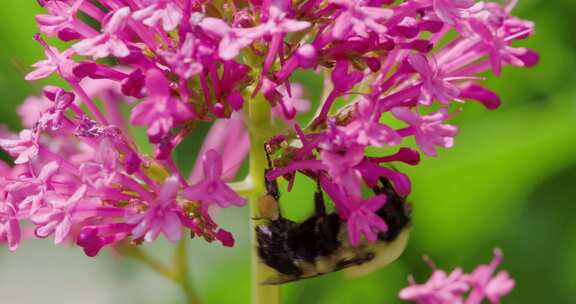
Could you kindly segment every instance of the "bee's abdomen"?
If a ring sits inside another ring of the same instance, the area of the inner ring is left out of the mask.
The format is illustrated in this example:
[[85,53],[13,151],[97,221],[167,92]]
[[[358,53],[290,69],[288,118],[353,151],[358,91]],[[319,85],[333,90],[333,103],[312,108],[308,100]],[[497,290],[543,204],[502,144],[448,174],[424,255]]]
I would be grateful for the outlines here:
[[261,225],[256,228],[256,235],[258,243],[258,253],[263,263],[283,274],[288,275],[298,276],[302,275],[302,271],[296,264],[293,256],[287,246],[288,243],[287,232],[295,223],[284,219],[280,219],[267,224]]
[[301,223],[295,223],[282,218],[257,227],[256,231],[259,245],[258,250],[261,259],[265,264],[283,274],[290,275],[299,276],[303,274],[303,270],[298,265],[299,262],[306,262],[313,264],[319,259],[325,256],[329,256],[335,252],[340,246],[340,242],[338,239],[341,223],[339,216],[335,213],[320,217],[314,216]]
[[325,216],[319,217],[314,216],[296,226],[288,232],[288,249],[293,253],[296,258],[312,263],[322,256],[327,256],[336,251],[340,244],[338,239],[338,235],[341,223],[337,214],[330,214]]

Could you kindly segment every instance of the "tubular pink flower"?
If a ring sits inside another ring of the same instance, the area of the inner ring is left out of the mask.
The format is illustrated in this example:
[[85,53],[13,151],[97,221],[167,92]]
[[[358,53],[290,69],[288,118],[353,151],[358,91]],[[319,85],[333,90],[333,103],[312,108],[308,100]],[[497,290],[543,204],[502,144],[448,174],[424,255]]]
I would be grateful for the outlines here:
[[341,40],[347,37],[350,32],[362,37],[369,37],[369,30],[378,34],[382,34],[386,32],[387,28],[383,25],[383,21],[391,17],[394,13],[392,9],[379,8],[367,5],[365,0],[330,0],[329,2],[337,5],[343,8],[342,12],[338,16],[334,21],[334,25],[332,30],[332,34],[335,39]]
[[371,242],[375,242],[379,233],[388,231],[388,227],[382,218],[374,213],[381,208],[386,202],[386,195],[378,195],[363,201],[361,200],[350,203],[347,206],[349,210],[349,218],[347,219],[348,233],[352,246],[357,246],[360,240],[360,236],[363,234],[367,241]]
[[466,276],[461,268],[457,268],[449,274],[441,270],[435,270],[429,280],[425,283],[421,285],[411,282],[409,286],[401,290],[399,296],[401,300],[413,301],[420,304],[463,304],[463,294],[468,291],[470,287],[466,282]]
[[489,299],[491,303],[500,303],[500,298],[506,295],[514,288],[515,282],[511,279],[506,271],[502,271],[495,275],[493,274],[502,261],[502,253],[500,249],[494,249],[494,258],[489,264],[478,266],[470,275],[468,279],[473,289],[466,300],[466,304],[480,304],[485,298]]
[[58,195],[54,195],[54,197],[48,198],[49,203],[51,206],[34,214],[30,219],[37,226],[35,232],[37,237],[44,238],[54,234],[55,238],[54,243],[59,244],[63,242],[68,236],[71,230],[73,223],[72,217],[75,215],[75,209],[80,201],[86,196],[87,186],[82,184],[70,197],[62,197]]
[[354,146],[347,148],[345,153],[338,150],[322,150],[320,155],[322,162],[326,167],[328,171],[336,183],[342,187],[348,195],[354,195],[359,196],[361,192],[361,186],[356,174],[355,167],[364,159],[364,148],[360,146]]
[[21,240],[21,231],[20,224],[17,217],[17,210],[13,205],[8,202],[4,201],[0,197],[0,241],[4,239],[7,243],[9,251],[15,251],[18,247]]
[[[226,247],[235,244],[231,233],[219,227],[208,212],[211,207],[244,206],[246,201],[227,184],[234,182],[249,153],[266,147],[272,165],[266,170],[264,159],[250,161],[252,171],[259,161],[267,179],[285,178],[290,192],[297,178],[311,178],[330,196],[353,244],[380,239],[393,224],[380,217],[386,198],[378,195],[384,189],[393,204],[411,193],[411,182],[407,175],[393,167],[398,162],[417,166],[421,153],[436,156],[438,147],[451,148],[459,129],[446,122],[460,111],[448,113],[448,109],[464,107],[469,100],[480,102],[488,109],[496,109],[502,102],[496,93],[481,84],[485,72],[499,74],[504,66],[531,67],[539,61],[538,53],[516,45],[534,34],[534,23],[510,15],[517,1],[429,0],[229,1],[220,6],[211,1],[138,0],[40,0],[46,11],[35,18],[42,33],[35,36],[47,57],[34,64],[26,79],[35,81],[55,74],[68,83],[71,92],[52,86],[44,87],[42,99],[28,99],[18,110],[26,129],[17,134],[0,129],[0,147],[15,159],[13,168],[0,163],[0,240],[15,250],[21,237],[20,224],[42,238],[54,234],[57,243],[74,242],[89,256],[95,256],[102,248],[153,240],[163,233],[171,242],[182,238],[184,232],[210,242],[217,240]],[[488,279],[475,275],[478,297],[496,301],[514,285],[504,272]],[[311,96],[295,83],[301,72],[324,74],[324,86],[320,100],[304,100]],[[182,145],[191,139],[201,149],[192,169],[177,166],[186,151]],[[456,289],[447,288],[446,299],[458,301],[460,276],[439,273],[437,283],[452,280]],[[134,126],[146,129],[150,146],[139,146],[133,135]],[[60,51],[43,39],[43,34],[72,46]],[[414,137],[419,151],[407,146]],[[406,127],[395,129],[398,123],[406,123]],[[304,112],[316,113],[310,120]]]
[[25,129],[20,132],[17,139],[0,139],[0,147],[2,148],[12,155],[16,157],[14,161],[15,164],[23,164],[28,162],[37,156],[39,150],[38,141],[38,135],[31,130]]
[[225,22],[217,18],[208,17],[203,19],[198,25],[207,32],[220,38],[221,38],[218,48],[218,53],[221,59],[226,60],[230,60],[236,57],[242,49],[250,45],[257,39],[263,36],[266,31],[266,29],[262,26],[251,28],[232,28]]
[[495,249],[495,256],[489,265],[480,265],[470,274],[465,274],[461,268],[457,268],[448,275],[444,271],[433,268],[434,272],[428,281],[423,284],[416,284],[411,278],[409,286],[401,290],[399,295],[400,299],[415,302],[421,304],[450,304],[454,303],[469,304],[481,304],[486,298],[493,304],[500,303],[500,298],[508,294],[514,288],[514,282],[504,270],[494,276],[494,271],[498,267],[502,260],[502,254],[499,249]]
[[196,50],[198,42],[194,36],[194,35],[188,33],[182,45],[176,53],[166,52],[161,52],[165,58],[168,63],[172,66],[174,71],[181,77],[185,79],[189,79],[193,76],[198,75],[203,69],[203,65],[194,59],[198,50]]
[[193,201],[199,201],[205,203],[215,203],[222,208],[229,208],[231,205],[242,206],[246,203],[246,200],[239,196],[222,181],[222,160],[220,155],[215,150],[208,150],[203,156],[203,163],[204,179],[185,190],[182,195],[187,199]]
[[166,32],[172,31],[177,28],[181,21],[183,16],[181,11],[176,4],[172,3],[168,1],[160,1],[157,3],[151,4],[151,5],[140,10],[134,12],[132,16],[135,20],[142,21],[146,25],[152,27],[161,21],[162,27]]
[[51,107],[51,102],[47,98],[43,97],[30,96],[17,108],[17,112],[20,117],[22,122],[22,126],[26,128],[33,128],[36,123],[44,111]]
[[104,24],[102,33],[94,37],[87,38],[75,44],[72,48],[80,55],[91,56],[96,59],[106,57],[110,55],[121,58],[128,56],[130,52],[125,42],[117,34],[122,30],[129,18],[131,11],[129,7],[123,7],[112,14],[108,17],[108,21]]
[[13,202],[17,202],[20,209],[27,210],[29,215],[33,215],[41,208],[47,204],[47,195],[53,188],[51,181],[52,177],[57,174],[57,172],[60,168],[60,164],[56,161],[51,161],[43,166],[37,176],[30,177],[20,176],[6,184],[5,186],[8,196]]
[[143,239],[148,242],[155,241],[161,232],[170,242],[177,242],[182,236],[182,231],[183,227],[179,217],[180,211],[176,199],[179,187],[179,181],[177,177],[171,176],[165,180],[156,199],[149,205],[147,210],[140,214],[131,215],[127,219],[127,223],[136,225],[132,231],[132,236],[136,239]]
[[440,146],[446,148],[452,147],[454,143],[453,138],[457,135],[458,131],[457,127],[443,123],[448,117],[447,110],[443,109],[430,115],[420,116],[406,108],[399,107],[392,110],[394,116],[410,125],[410,129],[407,131],[413,134],[420,149],[426,154],[432,156],[436,156],[436,151],[435,146]]
[[423,83],[422,88],[422,93],[421,102],[425,105],[430,105],[433,100],[439,100],[441,103],[446,104],[460,95],[460,91],[456,86],[445,80],[445,76],[443,76],[441,71],[436,67],[430,64],[424,55],[418,54],[408,57],[408,61],[413,68],[420,74]]
[[48,10],[48,14],[39,14],[35,18],[39,26],[40,30],[50,36],[56,36],[65,41],[76,39],[84,37],[89,37],[97,34],[97,32],[89,26],[76,18],[76,15],[81,6],[84,4],[85,0],[75,0],[71,5],[63,1],[49,1],[43,6]]
[[385,146],[393,146],[399,144],[401,140],[400,136],[391,128],[379,122],[379,115],[377,115],[376,104],[368,99],[363,98],[356,105],[356,115],[354,120],[349,124],[343,128],[345,133],[350,137],[355,139],[358,144],[365,146],[376,146],[380,147]]
[[86,226],[82,228],[78,236],[76,243],[78,246],[82,247],[86,255],[90,257],[95,257],[104,246],[114,244],[126,238],[130,233],[133,227],[133,225],[122,223],[115,223],[113,224],[107,224],[99,226]]
[[94,158],[89,161],[83,162],[79,167],[82,179],[85,183],[97,188],[104,188],[109,186],[113,183],[118,181],[120,177],[118,173],[119,164],[118,163],[119,153],[112,146],[111,142],[105,138],[99,144],[95,152]]
[[[233,114],[229,120],[218,120],[212,126],[205,139],[201,149],[198,155],[205,155],[208,151],[213,150],[222,155],[222,181],[228,181],[233,180],[242,163],[248,154],[250,146],[248,131],[245,129],[244,123],[240,114]],[[198,158],[195,164],[189,180],[192,184],[201,180],[203,176],[204,166],[203,158]]]
[[476,0],[432,0],[434,10],[436,14],[440,19],[448,24],[453,25],[463,21],[462,20],[469,17],[471,13],[479,8],[480,3],[476,4]]
[[[272,109],[272,113],[275,117],[279,117],[283,119],[286,123],[292,123],[297,113],[304,113],[309,111],[310,107],[310,102],[304,98],[303,94],[304,90],[302,85],[298,84],[291,84],[278,87],[278,91],[282,96],[282,101]],[[293,115],[287,115],[287,113],[293,113]],[[291,89],[288,92],[288,86]]]
[[51,102],[52,100],[52,105],[45,111],[41,115],[37,121],[35,127],[44,130],[48,129],[55,130],[59,129],[62,123],[65,118],[64,113],[73,102],[76,96],[73,93],[67,92],[59,88],[55,88],[55,94],[45,94]]
[[47,59],[39,61],[31,66],[37,69],[26,75],[25,79],[29,81],[43,79],[58,71],[60,74],[65,75],[69,74],[74,63],[71,59],[70,59],[74,52],[73,50],[69,49],[61,53],[54,47],[51,47],[45,44],[39,34],[34,37],[44,46],[45,50],[45,54]]
[[133,109],[129,120],[136,125],[144,125],[148,126],[148,135],[152,143],[158,143],[169,131],[178,122],[184,121],[192,115],[188,108],[178,100],[171,95],[170,84],[163,74],[163,73],[157,70],[150,70],[146,79],[146,87],[149,97],[143,102],[138,105]]
[[499,96],[495,93],[477,84],[473,83],[469,83],[464,85],[461,89],[460,96],[462,98],[466,98],[476,100],[483,104],[486,108],[491,110],[499,107],[501,103]]

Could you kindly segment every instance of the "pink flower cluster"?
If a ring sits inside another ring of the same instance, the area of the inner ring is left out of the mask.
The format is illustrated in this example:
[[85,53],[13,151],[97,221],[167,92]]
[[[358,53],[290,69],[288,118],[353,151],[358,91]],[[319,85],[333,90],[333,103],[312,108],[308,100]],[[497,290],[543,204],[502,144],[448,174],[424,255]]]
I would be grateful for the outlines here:
[[488,300],[491,304],[499,304],[502,297],[507,295],[515,287],[515,281],[510,278],[507,271],[501,271],[495,274],[496,268],[502,263],[502,253],[498,248],[494,252],[494,259],[488,264],[478,266],[471,274],[465,274],[461,268],[457,268],[449,274],[432,266],[434,271],[428,282],[418,285],[414,281],[411,277],[409,286],[400,291],[400,298],[403,300],[412,301],[419,304],[481,304],[484,300]]
[[[171,241],[179,240],[186,229],[193,235],[233,246],[233,236],[214,222],[211,209],[245,205],[245,200],[229,186],[250,150],[249,127],[244,110],[256,97],[267,100],[274,115],[273,128],[261,131],[265,134],[276,131],[270,139],[275,167],[267,173],[269,179],[284,176],[293,183],[297,171],[319,180],[348,226],[350,239],[354,245],[363,237],[372,242],[388,225],[374,213],[386,203],[386,195],[363,198],[362,187],[375,188],[381,178],[389,179],[399,195],[406,196],[411,192],[409,177],[389,166],[395,162],[417,165],[421,152],[433,157],[439,147],[450,148],[459,129],[446,122],[459,112],[466,100],[476,100],[492,110],[500,105],[499,96],[477,83],[483,73],[491,70],[499,76],[503,65],[530,67],[538,61],[537,53],[511,44],[534,34],[534,24],[509,15],[516,1],[505,4],[467,0],[302,0],[215,0],[40,0],[46,12],[35,17],[41,33],[36,36],[47,57],[33,65],[34,69],[25,79],[33,81],[55,74],[67,82],[67,88],[46,86],[41,97],[31,97],[18,109],[25,129],[18,134],[0,131],[0,147],[14,157],[14,165],[0,164],[0,238],[14,251],[24,236],[54,237],[56,243],[73,241],[92,257],[103,247],[126,241],[136,243],[155,240],[161,234]],[[298,69],[325,74],[324,95],[313,119],[303,128],[297,123],[298,113],[309,110],[311,105],[301,97],[302,87],[289,80]],[[188,177],[175,164],[172,151],[202,123],[211,123],[211,128],[201,146],[201,154]],[[144,127],[154,150],[149,156],[137,144],[131,132],[134,127]],[[397,149],[392,155],[366,156],[368,147]],[[68,43],[65,51],[49,45],[44,37],[53,37]],[[418,149],[409,147],[413,137]]]

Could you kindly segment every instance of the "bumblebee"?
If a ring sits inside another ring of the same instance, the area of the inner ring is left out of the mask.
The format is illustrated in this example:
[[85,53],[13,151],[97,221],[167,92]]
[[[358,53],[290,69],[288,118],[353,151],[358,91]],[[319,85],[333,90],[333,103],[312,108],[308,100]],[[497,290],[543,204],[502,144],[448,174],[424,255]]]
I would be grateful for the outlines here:
[[387,179],[381,178],[380,183],[373,191],[377,194],[385,194],[387,198],[387,203],[375,213],[388,224],[388,231],[378,234],[378,242],[371,244],[365,241],[353,247],[348,238],[347,225],[336,212],[327,213],[323,194],[318,181],[314,199],[315,209],[313,214],[302,222],[298,223],[283,217],[279,207],[280,194],[277,181],[266,181],[267,195],[260,198],[259,203],[261,223],[255,227],[259,257],[261,262],[275,270],[274,274],[261,283],[275,285],[314,277],[345,269],[352,275],[362,275],[382,267],[396,260],[404,250],[408,239],[410,227],[410,217],[408,205],[403,197],[399,196]]

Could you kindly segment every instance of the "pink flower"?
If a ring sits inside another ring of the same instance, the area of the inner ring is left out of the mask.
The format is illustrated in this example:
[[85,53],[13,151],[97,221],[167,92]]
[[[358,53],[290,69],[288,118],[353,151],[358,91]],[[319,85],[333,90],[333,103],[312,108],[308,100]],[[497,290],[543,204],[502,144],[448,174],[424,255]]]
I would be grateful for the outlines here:
[[[208,151],[213,150],[223,156],[222,161],[222,173],[221,177],[223,181],[230,181],[234,179],[238,170],[247,156],[250,148],[250,144],[248,131],[245,126],[241,113],[235,113],[228,119],[224,119],[218,120],[213,124],[205,138],[202,146],[198,155],[205,155]],[[195,163],[194,168],[189,179],[190,183],[195,183],[199,181],[203,178],[204,164],[203,158],[198,158]]]
[[233,204],[238,206],[242,206],[247,202],[222,181],[222,160],[220,155],[214,150],[208,150],[203,156],[203,163],[204,179],[188,188],[183,192],[183,196],[187,199],[193,201],[199,201],[205,203],[215,203],[222,208],[228,208]]
[[476,0],[432,0],[434,9],[435,12],[440,19],[448,24],[453,25],[470,16],[471,12],[480,8],[478,7],[473,7],[478,4],[476,4]]
[[409,286],[401,290],[399,295],[400,299],[408,301],[413,301],[419,304],[464,304],[463,299],[464,293],[468,291],[470,287],[467,283],[466,276],[461,268],[457,268],[448,275],[447,273],[441,270],[435,270],[430,278],[426,283],[419,285],[412,281]]
[[[304,98],[303,93],[303,87],[298,83],[296,84],[289,84],[290,90],[287,90],[288,87],[285,85],[278,87],[277,90],[282,96],[282,100],[272,110],[273,115],[276,117],[280,117],[286,122],[291,122],[294,118],[297,113],[304,113],[310,110],[310,102]],[[292,113],[295,115],[288,115],[285,113]]]
[[[406,145],[413,137],[422,153],[435,156],[437,147],[452,147],[458,128],[446,123],[453,103],[459,108],[470,99],[479,101],[491,110],[501,104],[497,94],[480,85],[481,75],[491,70],[498,75],[503,65],[530,67],[538,62],[538,54],[529,49],[512,47],[513,42],[526,39],[534,33],[534,23],[510,16],[515,1],[504,4],[487,1],[459,0],[434,0],[224,1],[222,7],[214,7],[214,1],[132,0],[39,0],[46,11],[36,17],[41,33],[74,44],[61,52],[36,35],[46,55],[25,79],[43,79],[55,73],[70,86],[70,92],[50,85],[43,90],[47,102],[29,100],[19,111],[26,129],[16,135],[0,129],[0,146],[15,159],[13,168],[0,163],[0,240],[15,249],[20,238],[19,223],[27,223],[39,238],[54,234],[58,243],[73,239],[91,257],[104,247],[129,239],[152,241],[162,234],[174,242],[184,232],[231,247],[234,242],[232,235],[218,226],[207,213],[210,207],[244,206],[245,202],[227,183],[234,181],[251,148],[251,135],[261,136],[274,162],[265,177],[269,179],[283,177],[289,181],[289,192],[302,175],[319,181],[320,187],[332,198],[337,213],[347,221],[352,242],[373,241],[388,227],[376,213],[386,201],[382,196],[363,197],[363,190],[392,186],[395,194],[403,198],[412,190],[409,176],[391,167],[397,161],[416,166],[421,156]],[[291,84],[303,69],[324,74],[324,87],[318,103],[309,103],[302,98],[300,86]],[[478,294],[495,302],[512,287],[506,272],[489,278],[475,276]],[[183,177],[187,168],[181,168],[182,143],[193,141],[201,149],[190,178]],[[133,136],[134,125],[147,130],[149,147]],[[271,108],[275,119],[266,128],[251,119],[268,116]],[[317,114],[310,120],[302,112],[311,110]],[[398,122],[406,122],[406,128],[394,129]],[[260,108],[261,97],[270,103]],[[211,126],[204,139],[203,126]],[[125,110],[130,111],[130,120],[125,119]]]
[[534,65],[538,60],[538,58],[525,57],[526,54],[531,55],[530,50],[523,48],[514,48],[509,45],[512,39],[531,33],[532,29],[528,28],[521,32],[506,36],[506,33],[500,30],[494,30],[485,22],[479,19],[474,18],[470,20],[470,25],[472,29],[481,39],[481,44],[488,49],[490,61],[494,74],[498,76],[501,74],[502,67],[505,62],[512,65],[521,67]]
[[356,145],[340,150],[338,148],[332,149],[323,149],[320,154],[321,160],[334,180],[341,188],[345,190],[346,194],[358,196],[361,194],[361,185],[355,167],[364,159],[364,147]]
[[225,230],[221,229],[219,229],[216,233],[215,237],[221,242],[223,246],[228,247],[233,247],[235,242],[235,241],[231,233]]
[[24,176],[20,176],[6,185],[5,189],[13,202],[18,202],[18,206],[21,211],[26,210],[29,215],[34,215],[39,209],[47,204],[47,198],[50,191],[53,190],[52,179],[60,168],[60,164],[55,160],[44,165],[37,176],[28,177]]
[[0,147],[2,148],[12,155],[17,157],[14,161],[15,164],[23,164],[28,162],[37,156],[39,150],[38,141],[38,134],[29,129],[25,129],[20,132],[17,139],[0,139]]
[[350,90],[363,79],[363,73],[350,68],[349,61],[339,60],[336,64],[333,70],[331,77],[332,82],[336,91],[342,93],[346,92]]
[[6,241],[10,251],[14,251],[18,248],[21,238],[21,230],[18,218],[17,217],[17,209],[10,203],[4,200],[4,198],[0,198],[0,241]]
[[284,10],[278,6],[272,5],[269,10],[269,17],[266,23],[263,24],[263,26],[267,35],[271,35],[282,34],[301,31],[307,28],[312,24],[306,21],[301,21],[288,18],[288,15],[285,10]]
[[[72,23],[74,19],[75,10],[71,6],[65,2],[61,1],[49,1],[45,6],[49,13],[50,14],[38,14],[35,18],[39,25],[40,30],[50,36],[56,36],[60,31],[72,28]],[[77,10],[77,7],[74,8]]]
[[60,73],[64,75],[71,74],[72,67],[75,63],[70,59],[74,52],[72,49],[68,49],[61,53],[59,52],[57,48],[49,46],[44,42],[38,33],[34,38],[42,44],[45,50],[45,55],[47,59],[39,61],[31,66],[37,68],[25,76],[25,79],[29,81],[43,79],[58,71]]
[[124,7],[115,11],[108,17],[108,21],[103,24],[102,33],[94,37],[87,38],[75,44],[72,48],[80,55],[91,56],[95,59],[102,58],[112,55],[121,58],[128,56],[130,52],[124,40],[117,35],[123,28],[128,20],[131,12],[129,7]]
[[410,278],[410,286],[402,289],[399,295],[402,300],[414,301],[419,304],[481,304],[487,298],[493,304],[500,304],[500,298],[508,294],[513,288],[515,284],[506,271],[501,271],[496,276],[492,275],[501,262],[502,258],[502,254],[500,250],[496,249],[494,258],[490,264],[478,266],[471,274],[465,274],[462,269],[458,268],[448,275],[444,271],[435,269],[435,265],[432,265],[434,272],[428,281],[423,284],[417,284]]
[[475,83],[468,83],[463,85],[461,88],[460,98],[467,98],[476,100],[482,103],[486,108],[491,110],[497,108],[501,105],[501,101],[498,95],[492,91],[485,88]]
[[411,191],[411,184],[410,180],[407,175],[392,169],[385,166],[381,166],[365,158],[357,167],[364,180],[369,187],[376,187],[381,177],[385,177],[387,179],[391,181],[399,195],[404,196],[408,196]]
[[454,138],[457,134],[459,130],[455,126],[443,123],[448,117],[447,109],[442,109],[435,113],[428,115],[421,116],[411,111],[407,108],[399,107],[392,110],[394,116],[410,125],[409,129],[407,131],[408,133],[413,134],[420,149],[426,154],[432,156],[436,156],[436,151],[435,146],[438,146],[448,148],[452,147],[454,143]]
[[179,187],[178,177],[172,176],[166,179],[156,199],[150,203],[147,210],[140,214],[132,215],[127,218],[127,223],[136,225],[132,231],[132,236],[136,239],[142,238],[148,242],[156,240],[160,233],[164,233],[165,238],[172,242],[177,242],[182,236],[183,225],[179,217],[181,211],[176,200]]
[[376,146],[381,147],[386,145],[391,146],[398,145],[401,140],[395,130],[379,122],[379,116],[376,110],[377,108],[376,103],[366,98],[361,98],[356,105],[355,119],[343,128],[344,132],[351,138],[355,139],[358,144],[365,146]]
[[158,143],[176,124],[190,118],[192,114],[186,105],[179,100],[172,96],[170,84],[161,71],[154,69],[147,72],[146,89],[148,94],[148,98],[133,109],[130,117],[130,121],[135,124],[148,126],[148,135],[151,142]]
[[96,188],[101,189],[109,186],[120,179],[120,170],[118,161],[119,155],[118,151],[113,146],[109,139],[104,139],[99,143],[98,147],[95,148],[93,158],[88,161],[82,162],[79,167],[83,182]]
[[43,238],[47,237],[53,233],[55,237],[54,244],[59,244],[67,238],[71,230],[74,223],[73,218],[75,214],[77,206],[81,200],[85,197],[87,190],[87,185],[81,185],[72,195],[68,197],[52,193],[52,197],[48,198],[50,206],[36,213],[31,217],[31,221],[37,226],[35,232],[36,236]]
[[17,108],[17,112],[20,117],[22,122],[22,126],[26,128],[32,128],[36,123],[44,111],[51,107],[51,102],[44,97],[30,96],[25,99],[25,101]]
[[423,54],[417,54],[408,57],[408,61],[413,68],[419,73],[422,79],[422,96],[420,102],[425,105],[430,105],[433,100],[435,99],[439,100],[442,104],[447,104],[452,100],[459,96],[460,92],[456,86],[447,81],[445,76],[441,75],[444,74],[439,70],[437,66],[431,64]]
[[492,304],[500,304],[500,298],[508,294],[515,287],[515,282],[509,276],[508,272],[502,271],[495,275],[493,274],[502,261],[502,253],[500,249],[494,249],[494,257],[490,264],[478,266],[470,275],[468,279],[473,289],[469,295],[466,304],[481,304],[485,297],[489,299]]
[[36,20],[39,26],[40,30],[50,36],[57,36],[61,39],[66,41],[74,39],[80,38],[84,35],[92,35],[95,31],[91,27],[76,19],[76,15],[84,0],[75,0],[71,5],[63,1],[49,1],[43,6],[48,10],[48,14],[42,14],[36,15]]
[[346,205],[349,210],[349,216],[347,220],[348,234],[350,241],[353,246],[357,246],[360,240],[360,236],[363,235],[370,242],[375,242],[378,238],[378,233],[385,233],[388,229],[388,227],[382,218],[375,213],[386,203],[386,195],[378,195],[365,200],[357,199],[350,202]]
[[369,35],[369,29],[375,33],[380,34],[386,33],[387,28],[383,25],[383,21],[391,17],[394,12],[390,9],[367,5],[368,1],[362,0],[330,0],[329,2],[337,5],[343,8],[342,12],[338,16],[335,20],[332,34],[336,39],[341,40],[347,37],[351,31],[355,34],[367,38]]
[[73,102],[76,96],[73,93],[67,92],[60,88],[54,87],[46,87],[44,90],[45,94],[52,103],[49,108],[44,111],[39,118],[35,127],[45,130],[49,129],[51,130],[55,130],[59,129],[61,125],[64,118],[65,118],[64,113]]
[[82,247],[86,255],[90,257],[95,257],[104,246],[114,244],[128,237],[131,230],[135,226],[124,223],[112,223],[110,224],[105,224],[97,226],[93,225],[83,227],[79,233],[76,242],[78,246]]
[[207,32],[220,38],[221,38],[218,48],[218,54],[222,60],[230,60],[238,56],[241,50],[251,44],[265,33],[265,28],[261,26],[252,28],[231,28],[227,23],[222,20],[217,18],[208,17],[203,19],[198,25]]
[[172,67],[175,73],[176,73],[184,79],[188,79],[195,75],[199,74],[203,69],[202,64],[195,60],[196,50],[198,41],[193,35],[189,33],[186,37],[183,43],[177,51],[173,53],[171,52],[159,52],[164,56],[166,60]]
[[176,4],[170,2],[165,0],[162,0],[140,10],[134,12],[132,16],[135,20],[142,21],[146,25],[152,27],[161,21],[162,23],[162,27],[166,32],[173,31],[178,26],[181,21],[183,16],[182,13]]

